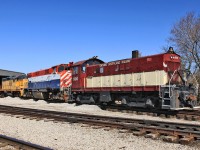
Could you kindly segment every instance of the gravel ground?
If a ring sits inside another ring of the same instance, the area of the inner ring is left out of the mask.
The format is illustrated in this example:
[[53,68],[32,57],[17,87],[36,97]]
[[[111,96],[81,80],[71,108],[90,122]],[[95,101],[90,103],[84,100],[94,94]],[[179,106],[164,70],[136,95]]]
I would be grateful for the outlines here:
[[200,122],[196,121],[192,121],[182,120],[174,118],[164,118],[156,117],[145,115],[138,115],[129,113],[115,112],[108,111],[102,110],[97,106],[93,105],[84,105],[76,106],[75,104],[59,103],[48,103],[45,101],[41,100],[35,101],[32,99],[28,100],[24,100],[17,98],[5,97],[7,98],[0,98],[0,104],[3,105],[13,106],[30,108],[48,110],[52,110],[56,111],[81,113],[88,114],[100,115],[107,116],[123,117],[130,118],[143,119],[148,120],[165,121],[174,122],[187,123],[191,123],[195,124],[200,125]]
[[[106,132],[103,128],[99,129],[94,129],[90,127],[84,127],[80,124],[58,123],[32,120],[12,117],[8,115],[0,115],[0,133],[9,136],[14,137],[37,144],[55,149],[62,150],[70,149],[71,150],[83,150],[87,149],[92,150],[141,150],[160,150],[165,149],[178,150],[199,149],[196,147],[186,146],[178,144],[167,143],[160,140],[154,140],[141,137],[134,136],[130,133],[119,133],[119,131],[114,129],[107,131]],[[22,100],[18,98],[12,98],[8,97],[6,98],[0,99],[0,105],[9,105],[21,107],[25,107],[41,109],[56,110],[68,112],[77,112],[95,114],[104,115],[108,115],[126,117],[134,118],[149,119],[174,121],[185,122],[190,122],[188,121],[173,119],[165,119],[143,115],[138,115],[116,112],[112,112],[104,111],[100,109],[96,106],[88,105],[76,106],[73,104],[59,104],[51,103],[49,104],[44,101]]]

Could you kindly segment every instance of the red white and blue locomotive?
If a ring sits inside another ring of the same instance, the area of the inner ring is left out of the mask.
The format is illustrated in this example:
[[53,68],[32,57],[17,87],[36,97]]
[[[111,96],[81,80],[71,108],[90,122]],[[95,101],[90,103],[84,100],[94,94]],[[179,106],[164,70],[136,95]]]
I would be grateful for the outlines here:
[[70,64],[62,64],[55,66],[52,67],[48,69],[42,70],[35,72],[29,73],[27,74],[28,80],[28,85],[27,92],[25,92],[26,97],[32,97],[36,99],[57,99],[67,101],[69,98],[71,92],[72,78],[72,73],[71,67],[73,63],[68,63]]
[[59,99],[67,101],[72,99],[78,103],[114,104],[138,107],[147,107],[163,109],[175,109],[185,107],[192,107],[197,105],[197,89],[190,85],[186,84],[186,82],[181,71],[181,63],[180,56],[175,53],[171,47],[167,53],[142,57],[138,57],[138,51],[132,51],[132,58],[114,61],[106,63],[96,57],[91,58],[87,60],[81,61],[75,63],[63,64],[44,70],[39,71],[28,74],[28,94],[37,99]]

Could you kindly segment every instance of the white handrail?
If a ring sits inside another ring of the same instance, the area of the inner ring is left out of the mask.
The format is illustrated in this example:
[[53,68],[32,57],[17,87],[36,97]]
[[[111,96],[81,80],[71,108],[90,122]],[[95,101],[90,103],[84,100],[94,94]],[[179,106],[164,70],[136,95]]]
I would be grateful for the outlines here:
[[159,85],[159,98],[162,98],[161,93],[161,85]]
[[172,96],[170,90],[170,84],[173,77],[177,70],[175,70],[172,75],[169,82],[169,95],[170,99]]

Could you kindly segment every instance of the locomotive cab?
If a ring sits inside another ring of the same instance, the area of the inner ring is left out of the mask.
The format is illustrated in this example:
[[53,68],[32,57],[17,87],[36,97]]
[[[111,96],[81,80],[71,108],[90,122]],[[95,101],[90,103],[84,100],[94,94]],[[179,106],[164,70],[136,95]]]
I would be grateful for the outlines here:
[[88,100],[88,99],[86,95],[84,95],[86,84],[86,70],[87,66],[96,65],[96,64],[100,64],[104,63],[103,61],[97,58],[97,56],[96,56],[94,57],[93,57],[87,60],[80,61],[74,64],[73,63],[72,72],[72,87],[73,95],[74,97],[72,98],[76,100],[74,101],[80,101],[80,99],[86,99],[87,102]]

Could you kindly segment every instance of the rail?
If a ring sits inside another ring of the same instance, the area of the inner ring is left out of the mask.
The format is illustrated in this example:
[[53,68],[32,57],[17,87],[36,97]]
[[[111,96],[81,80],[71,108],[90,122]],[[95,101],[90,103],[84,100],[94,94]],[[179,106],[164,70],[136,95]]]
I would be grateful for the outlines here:
[[53,150],[50,148],[41,146],[28,142],[27,142],[14,138],[3,135],[0,134],[0,149],[15,149],[20,150],[18,149],[23,150],[23,149],[26,150]]
[[42,119],[46,120],[62,122],[78,123],[87,124],[93,126],[99,126],[108,128],[116,128],[122,130],[127,130],[127,132],[131,132],[135,135],[144,135],[148,137],[150,137],[149,136],[153,138],[156,134],[157,138],[165,136],[165,140],[173,142],[178,142],[182,144],[186,144],[190,143],[195,140],[200,139],[200,126],[198,125],[182,123],[176,122],[178,123],[163,121],[147,120],[139,119],[135,119],[116,117],[105,116],[93,115],[74,113],[70,113],[53,111],[33,109],[7,106],[0,106],[0,113],[10,114],[14,116],[22,116],[20,117],[26,116],[33,118],[37,120],[41,120]]

